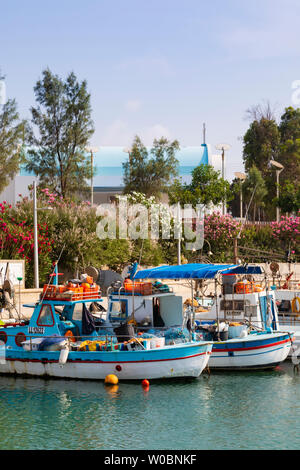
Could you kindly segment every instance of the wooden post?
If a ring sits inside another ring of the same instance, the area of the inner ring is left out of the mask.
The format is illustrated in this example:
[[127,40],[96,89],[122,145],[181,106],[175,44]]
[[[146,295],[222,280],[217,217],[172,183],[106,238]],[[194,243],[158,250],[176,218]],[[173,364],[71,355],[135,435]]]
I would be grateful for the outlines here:
[[237,264],[238,262],[238,241],[237,237],[235,238],[234,239],[234,264]]

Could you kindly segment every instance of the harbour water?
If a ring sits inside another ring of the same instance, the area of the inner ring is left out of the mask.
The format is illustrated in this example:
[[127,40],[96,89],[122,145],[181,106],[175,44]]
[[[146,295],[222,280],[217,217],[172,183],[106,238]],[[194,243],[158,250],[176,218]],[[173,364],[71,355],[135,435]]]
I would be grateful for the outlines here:
[[274,371],[210,373],[196,380],[164,381],[152,382],[148,392],[143,390],[140,383],[122,383],[114,387],[107,387],[101,382],[0,376],[0,449],[97,449],[102,450],[163,449],[172,450],[185,449],[297,449],[300,445],[300,375],[294,373],[292,363],[286,362]]

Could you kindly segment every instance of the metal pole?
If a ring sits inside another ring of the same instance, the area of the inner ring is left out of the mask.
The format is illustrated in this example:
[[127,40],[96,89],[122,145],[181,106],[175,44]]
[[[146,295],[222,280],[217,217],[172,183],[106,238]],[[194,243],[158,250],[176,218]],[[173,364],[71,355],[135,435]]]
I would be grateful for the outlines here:
[[277,200],[276,215],[276,219],[277,223],[279,222],[280,218],[280,209],[278,203],[279,205],[279,176],[281,171],[279,170],[280,171],[276,171],[277,187]]
[[[222,152],[222,177],[223,181],[225,179],[224,170],[224,163],[225,151],[223,147]],[[222,214],[225,215],[225,201],[223,201],[222,210]]]
[[240,217],[242,220],[243,216],[243,202],[242,187],[242,182],[240,182]]
[[36,185],[36,181],[34,181],[33,184],[33,200],[34,222],[34,276],[35,288],[39,288],[39,269],[38,250],[38,236],[37,215],[37,202]]
[[215,279],[215,297],[216,307],[217,325],[217,331],[218,341],[220,341],[220,336],[219,325],[220,327],[219,314],[218,298],[217,291],[217,279]]
[[94,201],[93,194],[93,151],[91,151],[91,205],[93,205],[93,199]]
[[21,280],[19,280],[19,318],[21,318]]
[[237,264],[238,260],[238,239],[236,236],[234,239],[234,264]]
[[181,231],[182,227],[181,212],[180,204],[178,201],[178,221],[179,229],[178,238],[177,251],[178,265],[181,265]]
[[192,304],[192,324],[191,326],[194,333],[195,330],[195,316],[194,299],[194,295],[193,282],[194,282],[192,278],[191,283],[191,288]]

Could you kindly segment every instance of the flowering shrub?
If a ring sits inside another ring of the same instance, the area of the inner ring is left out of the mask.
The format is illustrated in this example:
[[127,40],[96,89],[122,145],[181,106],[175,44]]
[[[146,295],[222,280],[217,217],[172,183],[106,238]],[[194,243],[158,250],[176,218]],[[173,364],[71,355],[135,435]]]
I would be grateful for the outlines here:
[[205,238],[214,241],[218,241],[218,243],[226,242],[228,239],[232,239],[236,238],[240,231],[242,224],[234,219],[229,215],[222,215],[218,212],[215,212],[210,215],[205,215],[204,228]]
[[284,243],[289,244],[295,247],[299,245],[300,239],[300,211],[297,217],[290,216],[292,217],[286,216],[282,216],[280,222],[272,222],[271,224],[273,237],[278,240]]
[[[89,265],[101,266],[106,265],[112,269],[121,270],[124,265],[141,258],[141,264],[152,265],[177,262],[177,242],[174,238],[154,240],[99,239],[95,230],[100,219],[96,212],[96,208],[90,206],[89,202],[76,203],[66,200],[46,188],[38,190],[38,208],[51,210],[38,210],[38,238],[40,283],[44,282],[51,270],[51,264],[62,254],[60,264],[62,272],[71,272],[82,271]],[[231,262],[233,258],[233,241],[240,233],[239,246],[252,247],[259,249],[279,252],[279,248],[286,250],[291,246],[293,255],[300,248],[300,214],[296,217],[282,217],[280,222],[263,227],[257,226],[242,227],[241,222],[235,220],[229,215],[224,216],[217,212],[205,216],[204,237],[209,243],[203,245],[203,254],[208,252],[210,243],[213,254],[209,256],[211,262]],[[34,244],[33,223],[33,203],[31,198],[24,198],[20,196],[20,200],[14,208],[5,201],[0,205],[0,255],[2,259],[24,259],[26,270],[26,287],[32,287],[33,283]],[[129,206],[137,202],[148,207],[156,201],[134,192],[128,200]],[[188,261],[199,258],[199,249],[195,253],[185,250],[185,243],[182,243],[182,253]],[[160,204],[162,218],[168,217],[167,208]],[[174,219],[171,218],[171,229],[174,230]],[[241,254],[245,260],[246,251]],[[252,256],[250,261],[256,261]]]
[[[26,278],[30,284],[33,277],[34,239],[32,217],[27,218],[25,213],[20,213],[5,201],[0,204],[0,257],[3,259],[25,259]],[[38,224],[38,248],[39,254],[41,275],[45,274],[45,270],[48,270],[51,264],[50,254],[52,250],[51,243],[48,232],[48,227],[46,223]]]
[[[91,207],[90,202],[86,201],[79,203],[64,199],[47,189],[37,189],[38,208],[44,210],[38,210],[38,235],[40,284],[48,280],[48,276],[52,269],[51,265],[62,254],[60,264],[62,272],[68,273],[82,272],[89,265],[99,266],[108,264],[113,269],[123,265],[129,262],[130,254],[128,240],[99,240],[96,233],[96,229],[99,218],[96,214],[96,209]],[[0,207],[0,250],[1,258],[16,259],[25,259],[26,287],[33,287],[34,240],[33,229],[33,199],[19,195],[20,199],[14,208],[4,202]]]

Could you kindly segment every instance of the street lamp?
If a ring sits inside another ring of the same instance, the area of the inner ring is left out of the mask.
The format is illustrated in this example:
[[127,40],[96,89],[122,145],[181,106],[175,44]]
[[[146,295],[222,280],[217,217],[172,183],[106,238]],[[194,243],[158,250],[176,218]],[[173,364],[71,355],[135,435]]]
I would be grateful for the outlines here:
[[94,158],[94,154],[100,150],[96,147],[87,147],[86,150],[88,152],[90,152],[91,156],[91,204],[92,206],[94,201],[93,194],[93,176]]
[[211,246],[210,242],[206,239],[203,240],[203,245],[201,249],[201,253],[200,258],[202,262],[203,255],[203,251],[204,243],[206,242],[208,244],[209,248],[209,250],[207,254],[208,258],[212,256],[213,256],[213,254],[211,250]]
[[40,210],[52,210],[52,207],[38,208],[37,207],[37,194],[36,181],[34,181],[33,184],[33,200],[34,222],[34,276],[35,288],[39,288],[39,270],[38,249],[38,230],[37,215],[37,211]]
[[[224,163],[225,157],[225,151],[229,150],[231,147],[231,145],[229,144],[222,143],[215,146],[216,149],[222,151],[222,155],[221,153],[222,159],[222,178],[225,179],[225,167]],[[222,214],[225,215],[225,201],[223,201],[222,208]]]
[[275,168],[276,172],[277,191],[276,192],[277,196],[277,200],[276,215],[276,221],[279,222],[280,216],[280,209],[278,204],[279,200],[279,177],[284,168],[284,166],[278,162],[274,160],[270,160],[270,165],[271,165]]
[[240,181],[240,219],[244,218],[243,217],[243,202],[242,187],[243,181],[247,180],[246,179],[246,175],[243,173],[238,172],[234,173],[235,177]]
[[127,147],[123,149],[123,152],[128,153],[129,163],[131,163],[131,155],[132,149]]

